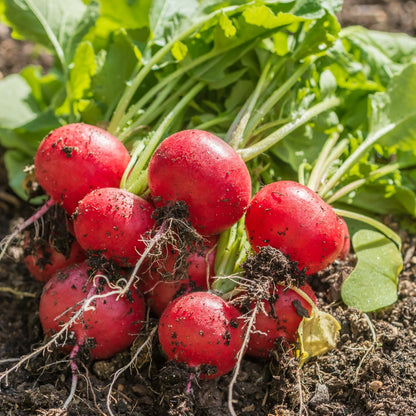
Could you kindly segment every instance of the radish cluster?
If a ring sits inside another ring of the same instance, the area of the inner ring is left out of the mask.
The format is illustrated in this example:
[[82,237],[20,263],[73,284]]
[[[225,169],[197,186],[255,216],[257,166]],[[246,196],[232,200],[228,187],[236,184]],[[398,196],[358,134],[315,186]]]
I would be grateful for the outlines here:
[[[270,286],[271,297],[256,299],[258,310],[253,329],[247,333],[247,311],[209,289],[216,280],[215,267],[219,236],[241,220],[245,221],[246,233],[254,254],[266,246],[273,247],[295,263],[299,272],[312,274],[325,268],[349,249],[348,231],[345,224],[321,198],[308,188],[295,182],[282,181],[264,186],[253,198],[250,172],[238,153],[224,141],[211,133],[199,130],[187,130],[176,133],[162,141],[148,162],[148,194],[140,196],[120,188],[120,181],[131,163],[129,153],[119,140],[102,129],[79,123],[57,128],[42,141],[35,158],[35,173],[39,183],[49,197],[64,213],[67,236],[72,248],[64,255],[56,252],[51,237],[46,247],[33,245],[31,251],[27,250],[25,261],[32,274],[45,284],[40,301],[40,318],[45,333],[51,337],[66,330],[66,350],[86,348],[94,360],[106,358],[130,346],[143,327],[146,307],[159,321],[159,339],[161,347],[168,359],[185,363],[203,378],[213,378],[227,373],[234,368],[238,356],[245,352],[266,359],[279,337],[290,343],[296,342],[298,326],[304,316],[308,316],[316,299],[310,286],[305,282],[297,292],[280,284]],[[160,221],[160,212],[170,212],[178,204],[185,204],[186,212],[180,219],[200,237],[197,244],[190,242],[176,246],[174,240],[164,245],[156,244],[163,236],[166,217]],[[34,265],[42,266],[38,272]]]
[[[135,264],[144,248],[144,241],[153,228],[152,205],[140,197],[119,188],[121,179],[130,161],[129,152],[119,140],[101,128],[81,123],[75,123],[58,128],[49,134],[40,144],[35,157],[35,172],[37,180],[46,193],[65,214],[65,231],[71,246],[66,256],[56,250],[55,238],[48,236],[47,243],[26,253],[25,262],[36,279],[46,282],[40,300],[39,315],[44,332],[51,337],[64,329],[70,349],[82,347],[87,348],[92,359],[107,358],[131,345],[143,326],[145,314],[145,304],[143,296],[133,284],[123,291],[118,282],[125,282],[129,267]],[[101,268],[99,263],[88,264],[86,258],[111,260],[114,267]]]

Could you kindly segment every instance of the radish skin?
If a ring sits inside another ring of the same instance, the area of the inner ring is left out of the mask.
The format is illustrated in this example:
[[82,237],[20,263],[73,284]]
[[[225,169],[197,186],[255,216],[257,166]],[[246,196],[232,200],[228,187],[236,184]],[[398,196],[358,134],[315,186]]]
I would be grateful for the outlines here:
[[[212,246],[214,241],[210,241],[210,244],[197,252],[189,253],[186,257],[186,270],[175,271],[175,266],[178,256],[178,251],[172,248],[168,249],[166,255],[162,255],[161,258],[151,265],[146,267],[140,287],[151,310],[156,316],[160,316],[166,307],[174,298],[186,293],[196,291],[203,291],[208,289],[208,285],[214,275],[214,267],[216,250]],[[165,277],[169,274],[169,278]]]
[[36,153],[34,161],[36,178],[40,185],[50,197],[61,203],[70,216],[73,213],[79,201],[88,193],[94,189],[106,187],[118,187],[124,172],[130,160],[130,155],[122,143],[115,137],[103,129],[83,123],[75,123],[57,128],[42,140]]
[[251,246],[257,253],[261,247],[269,245],[279,250],[286,255],[293,261],[298,262],[299,271],[305,268],[306,274],[312,274],[324,269],[338,257],[344,245],[344,229],[340,220],[330,205],[326,203],[313,191],[309,188],[296,182],[290,181],[279,181],[264,186],[254,197],[250,203],[245,219],[246,229]]
[[201,235],[214,235],[226,230],[239,220],[246,210],[251,196],[251,180],[249,172],[244,162],[234,149],[221,139],[211,133],[200,130],[184,130],[171,135],[160,144],[154,153],[149,163],[148,176],[149,189],[156,205],[160,207],[180,201],[184,201],[188,205],[190,222]]
[[[270,302],[266,301],[262,301],[263,307],[267,314],[261,311],[257,312],[255,319],[255,329],[251,335],[248,345],[247,354],[256,357],[267,358],[275,346],[275,343],[278,338],[282,338],[291,343],[297,342],[297,330],[302,319],[301,311],[308,315],[311,313],[312,307],[304,298],[291,289],[278,285],[273,294],[278,298]],[[299,288],[308,295],[316,305],[316,297],[311,287],[307,283]]]
[[[39,307],[39,315],[42,327],[45,333],[50,336],[59,331],[79,309],[85,300],[98,294],[103,297],[94,300],[92,305],[84,310],[80,318],[67,329],[74,335],[75,343],[89,347],[92,359],[105,359],[129,347],[141,330],[145,316],[145,307],[143,297],[133,288],[129,291],[128,296],[120,297],[116,293],[106,296],[112,290],[104,278],[97,274],[95,279],[90,278],[90,270],[85,262],[68,267],[55,274],[45,285],[41,297]],[[73,345],[66,344],[65,350],[72,349]]]
[[76,238],[83,249],[95,255],[100,255],[124,267],[132,267],[139,260],[146,247],[144,240],[150,237],[154,222],[152,215],[154,208],[150,203],[142,198],[127,191],[117,188],[102,188],[93,191],[86,195],[79,203],[74,216],[74,230]]
[[201,373],[200,377],[204,379],[216,378],[227,373],[233,369],[237,361],[237,355],[243,346],[245,331],[244,323],[238,310],[218,296],[208,292],[194,292],[180,297],[171,302],[164,311],[159,321],[159,340],[162,348],[169,360],[186,363],[193,370]]

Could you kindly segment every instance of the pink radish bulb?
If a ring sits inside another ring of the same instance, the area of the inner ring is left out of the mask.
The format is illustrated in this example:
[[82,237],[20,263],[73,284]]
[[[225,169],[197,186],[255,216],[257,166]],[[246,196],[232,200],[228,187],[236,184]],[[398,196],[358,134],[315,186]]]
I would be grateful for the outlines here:
[[122,176],[130,160],[130,155],[122,143],[115,137],[103,129],[83,123],[74,123],[57,128],[42,140],[36,153],[34,162],[36,178],[41,186],[50,197],[60,202],[70,215],[74,212],[78,202],[91,190],[104,187],[119,187]]
[[190,220],[195,229],[203,235],[214,235],[226,230],[239,220],[247,208],[251,195],[251,178],[245,163],[233,148],[216,136],[208,132],[199,130],[184,130],[169,136],[158,146],[149,163],[148,178],[150,192],[157,206],[162,206],[183,200],[188,206]]
[[237,356],[243,345],[245,327],[238,310],[218,296],[208,292],[195,292],[178,297],[168,305],[160,317],[158,331],[160,344],[169,360],[185,363],[191,368],[201,373],[200,377],[205,379],[218,377],[231,371],[236,364]]
[[[95,300],[69,328],[75,339],[75,344],[89,346],[91,357],[95,359],[105,359],[129,347],[141,330],[145,316],[145,306],[143,297],[132,287],[124,298],[114,294]],[[90,270],[85,262],[70,266],[55,274],[45,285],[40,299],[39,312],[42,327],[46,335],[51,336],[59,331],[79,309],[84,300],[96,295],[104,295],[112,291],[104,278],[95,275],[89,276]],[[66,345],[65,349],[69,351],[74,345]]]
[[[171,248],[167,250],[166,254],[146,268],[140,287],[151,310],[156,316],[160,316],[166,307],[175,297],[193,291],[203,291],[208,289],[208,283],[214,275],[214,271],[215,255],[216,251],[211,240],[208,245],[201,250],[190,253],[186,256],[186,265],[185,270],[175,271],[175,265],[179,255],[178,251]],[[165,278],[168,274],[168,279]]]
[[[256,314],[254,331],[250,335],[247,354],[256,357],[267,358],[275,346],[275,343],[278,338],[282,338],[291,343],[297,342],[297,331],[303,316],[309,316],[313,307],[301,296],[290,288],[285,288],[282,286],[276,286],[275,295],[277,299],[271,302],[265,301],[262,302],[266,313],[260,311]],[[307,284],[299,288],[316,303],[316,297],[311,287]]]
[[245,221],[247,232],[251,246],[256,252],[261,247],[269,245],[279,250],[286,255],[293,261],[297,262],[300,270],[305,268],[307,274],[312,274],[324,269],[338,257],[344,245],[344,229],[340,220],[330,205],[326,203],[313,191],[309,188],[296,182],[290,181],[280,181],[266,185],[254,196],[247,210]]
[[64,253],[54,244],[43,240],[30,242],[27,234],[25,237],[25,247],[31,246],[30,251],[27,251],[24,257],[24,262],[27,268],[33,277],[40,282],[46,282],[58,271],[72,264],[81,262],[86,259],[86,254],[79,244],[74,238],[68,239],[68,252]]
[[86,195],[79,203],[74,216],[74,230],[76,238],[83,249],[112,260],[119,265],[128,267],[136,264],[146,247],[144,239],[149,238],[154,222],[152,215],[154,208],[149,202],[138,196],[127,191],[117,188],[101,188],[93,191]]
[[338,257],[339,260],[345,260],[350,252],[351,244],[349,232],[347,224],[344,219],[340,217],[339,219],[344,230],[344,242],[343,247]]

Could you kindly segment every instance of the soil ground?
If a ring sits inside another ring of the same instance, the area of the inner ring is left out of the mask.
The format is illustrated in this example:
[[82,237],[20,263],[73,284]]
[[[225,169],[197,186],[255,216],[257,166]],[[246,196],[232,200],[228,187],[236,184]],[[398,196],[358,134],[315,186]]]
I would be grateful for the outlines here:
[[[347,274],[353,259],[337,264],[326,272],[311,278],[321,308],[333,314],[341,324],[341,337],[336,349],[307,363],[300,371],[294,358],[275,355],[269,362],[245,358],[234,391],[235,409],[238,415],[257,416],[267,415],[276,416],[308,415],[359,416],[365,415],[384,416],[416,416],[416,237],[402,230],[404,266],[399,285],[399,300],[393,306],[375,314],[365,314],[344,306],[339,299],[340,284]],[[157,343],[153,341],[153,350],[135,359],[133,368],[126,371],[115,381],[110,400],[112,411],[117,416],[185,415],[206,416],[227,415],[227,391],[231,376],[224,376],[214,380],[195,382],[187,389],[189,375],[185,369],[167,363],[159,351]],[[31,351],[44,342],[37,312],[37,307],[42,285],[31,278],[21,261],[22,248],[14,247],[0,265],[0,371],[13,365],[15,359]],[[66,413],[58,411],[68,396],[71,384],[71,375],[67,356],[53,351],[37,357],[2,381],[0,388],[0,416],[47,415],[61,415]],[[106,402],[113,373],[129,362],[134,348],[107,360],[84,363],[80,369],[81,374],[75,396],[66,415],[109,415]],[[340,18],[344,25],[359,24],[379,30],[400,31],[416,35],[416,1],[360,1],[350,0],[345,2]],[[28,63],[36,62],[48,67],[48,57],[33,49],[31,45],[10,40],[7,29],[0,28],[0,75],[16,72]],[[31,214],[33,209],[15,197],[7,186],[5,169],[0,162],[0,238],[8,233],[13,226]]]

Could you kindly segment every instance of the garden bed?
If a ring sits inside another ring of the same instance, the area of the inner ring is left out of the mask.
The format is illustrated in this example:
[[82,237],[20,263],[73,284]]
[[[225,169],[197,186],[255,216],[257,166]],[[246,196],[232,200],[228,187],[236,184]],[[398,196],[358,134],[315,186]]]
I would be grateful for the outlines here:
[[[268,362],[245,357],[234,391],[235,411],[240,415],[270,415],[274,416],[305,415],[416,415],[416,237],[398,229],[392,218],[388,217],[383,220],[399,232],[403,240],[404,267],[399,284],[399,300],[392,306],[376,313],[366,314],[345,306],[340,299],[340,287],[355,261],[352,255],[345,261],[337,262],[327,270],[311,277],[310,282],[316,293],[320,307],[337,318],[342,328],[337,348],[306,363],[300,370],[294,357],[278,353]],[[195,382],[187,389],[189,374],[180,366],[167,363],[154,339],[152,351],[139,357],[134,366],[117,378],[109,399],[108,389],[115,371],[128,363],[131,358],[129,350],[110,359],[83,364],[76,394],[66,414],[84,416],[106,414],[108,400],[115,415],[143,416],[158,415],[227,415],[227,397],[231,374],[212,380]],[[42,344],[43,336],[37,310],[42,286],[31,277],[22,262],[22,247],[17,245],[0,264],[0,286],[7,290],[0,292],[0,361],[2,370],[11,366],[16,359]],[[71,373],[65,354],[55,353],[46,355],[40,355],[8,377],[8,383],[3,382],[0,392],[0,414],[5,415],[58,415],[66,413],[58,410],[68,397],[71,384]],[[369,2],[345,1],[341,19],[344,24],[361,24],[378,30],[403,31],[413,35],[416,25],[416,2]],[[8,38],[8,32],[2,29],[0,33],[0,72],[4,75],[17,71],[30,62],[40,63],[46,67],[50,64],[46,55],[40,54],[29,44],[22,44]],[[0,237],[6,235],[12,227],[31,214],[34,208],[16,198],[7,186],[5,171],[3,165],[0,169]],[[143,341],[151,329],[152,321],[143,335]]]

